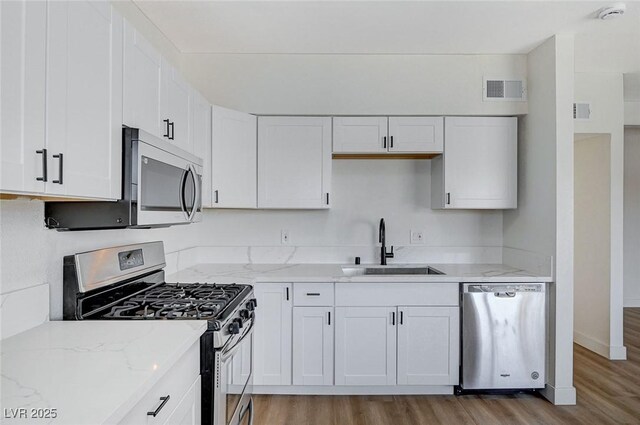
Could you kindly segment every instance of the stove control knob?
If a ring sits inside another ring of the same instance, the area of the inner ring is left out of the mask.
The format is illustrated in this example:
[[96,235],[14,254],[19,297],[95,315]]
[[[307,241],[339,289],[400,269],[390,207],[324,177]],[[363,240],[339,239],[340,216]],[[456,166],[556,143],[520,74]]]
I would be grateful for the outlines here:
[[234,322],[228,325],[228,330],[230,334],[239,334],[240,330],[238,323]]
[[254,302],[250,301],[246,303],[246,309],[250,311],[253,311],[255,308]]
[[245,309],[241,310],[240,310],[239,314],[241,318],[245,320],[249,319],[250,315],[249,311]]
[[242,328],[243,326],[243,322],[241,318],[234,318],[233,321],[233,323],[237,323],[239,328]]
[[255,299],[251,299],[250,302],[255,306],[253,307],[257,307],[258,306],[257,301],[257,299],[253,298]]

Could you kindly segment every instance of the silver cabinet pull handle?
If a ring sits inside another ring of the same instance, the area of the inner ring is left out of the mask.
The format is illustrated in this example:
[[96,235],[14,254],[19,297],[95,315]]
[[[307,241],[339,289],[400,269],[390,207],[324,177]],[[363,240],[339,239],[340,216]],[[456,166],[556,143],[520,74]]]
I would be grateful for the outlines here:
[[147,412],[147,415],[150,416],[156,417],[159,413],[164,407],[169,400],[170,399],[170,395],[168,395],[164,397],[160,397],[161,403],[155,410],[156,411],[151,411]]

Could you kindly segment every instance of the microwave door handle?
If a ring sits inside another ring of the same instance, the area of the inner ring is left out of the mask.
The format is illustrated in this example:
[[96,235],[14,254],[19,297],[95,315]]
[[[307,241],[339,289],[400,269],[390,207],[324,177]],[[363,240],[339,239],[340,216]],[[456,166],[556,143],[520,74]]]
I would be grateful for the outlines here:
[[198,176],[197,171],[191,163],[189,166],[189,172],[191,173],[191,177],[193,181],[194,187],[194,193],[193,204],[190,213],[188,217],[189,221],[193,221],[197,212],[200,207],[201,199],[201,189],[198,181],[199,177]]
[[187,218],[189,218],[189,213],[187,212],[186,205],[185,194],[186,196],[186,181],[188,170],[184,170],[181,177],[180,186],[179,204],[181,209]]

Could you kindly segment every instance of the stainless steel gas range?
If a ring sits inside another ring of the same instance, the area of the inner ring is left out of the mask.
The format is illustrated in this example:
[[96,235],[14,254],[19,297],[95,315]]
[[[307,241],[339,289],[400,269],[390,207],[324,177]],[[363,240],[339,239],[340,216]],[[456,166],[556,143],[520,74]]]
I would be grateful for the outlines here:
[[239,284],[222,285],[190,283],[166,283],[164,277],[165,257],[162,241],[116,247],[76,254],[64,257],[64,305],[63,312],[65,320],[206,320],[209,328],[200,339],[200,362],[202,405],[202,425],[228,425],[251,424],[253,420],[252,386],[253,372],[252,346],[256,304],[252,286]]

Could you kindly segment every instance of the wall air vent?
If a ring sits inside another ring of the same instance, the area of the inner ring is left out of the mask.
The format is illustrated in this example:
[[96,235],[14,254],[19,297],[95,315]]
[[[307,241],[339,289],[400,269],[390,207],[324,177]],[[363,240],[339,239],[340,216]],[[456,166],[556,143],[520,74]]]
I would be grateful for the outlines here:
[[591,113],[591,104],[584,102],[577,102],[573,104],[573,118],[576,120],[589,120]]
[[526,101],[526,83],[524,80],[516,79],[507,79],[485,78],[483,82],[483,101]]

